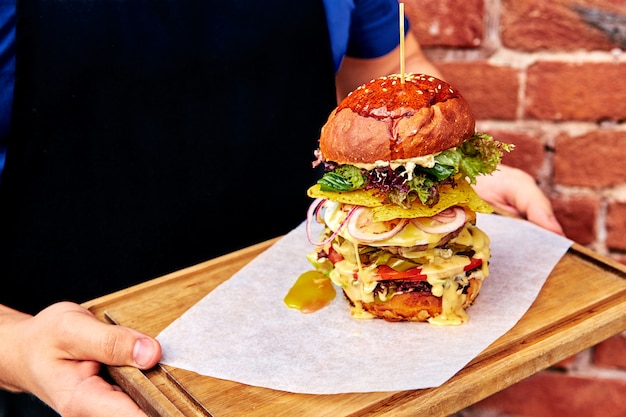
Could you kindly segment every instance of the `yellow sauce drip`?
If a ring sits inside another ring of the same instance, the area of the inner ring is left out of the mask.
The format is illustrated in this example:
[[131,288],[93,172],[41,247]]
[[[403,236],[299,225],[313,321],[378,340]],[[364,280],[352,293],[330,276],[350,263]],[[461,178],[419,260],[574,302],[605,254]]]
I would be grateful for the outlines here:
[[288,307],[299,310],[303,313],[312,313],[326,307],[335,298],[336,292],[328,276],[314,270],[302,273],[284,298],[284,302]]
[[[455,326],[460,325],[468,321],[469,318],[462,306],[465,300],[466,296],[463,294],[459,284],[452,279],[449,279],[444,283],[433,288],[433,294],[442,297],[442,313],[429,319],[428,322],[433,325],[446,326]],[[435,290],[440,294],[442,295],[435,294]]]

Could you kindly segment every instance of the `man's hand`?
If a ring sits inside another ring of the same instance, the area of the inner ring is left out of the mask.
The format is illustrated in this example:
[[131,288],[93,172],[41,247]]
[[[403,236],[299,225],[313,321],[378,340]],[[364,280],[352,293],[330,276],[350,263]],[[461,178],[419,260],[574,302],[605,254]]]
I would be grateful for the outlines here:
[[498,170],[491,175],[477,177],[476,192],[484,199],[497,209],[526,219],[540,226],[559,234],[563,235],[563,230],[554,215],[551,203],[530,175],[519,169],[503,165],[500,165]]
[[97,319],[86,309],[76,303],[62,302],[50,306],[33,317],[0,305],[0,386],[11,391],[32,393],[65,417],[82,416],[102,417],[119,416],[147,416],[134,401],[117,387],[111,385],[98,375],[102,364],[117,366],[131,366],[141,369],[147,369],[155,366],[161,356],[161,347],[155,339],[127,327],[106,324]]

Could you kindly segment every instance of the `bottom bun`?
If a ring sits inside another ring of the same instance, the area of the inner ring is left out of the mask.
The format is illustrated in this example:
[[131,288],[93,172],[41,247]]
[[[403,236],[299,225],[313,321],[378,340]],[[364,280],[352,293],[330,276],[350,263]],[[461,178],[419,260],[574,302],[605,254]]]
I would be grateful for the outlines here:
[[[396,294],[388,300],[384,302],[380,301],[368,303],[358,301],[354,302],[344,293],[344,294],[353,307],[359,308],[375,317],[394,322],[401,321],[426,321],[431,318],[438,316],[442,313],[442,298],[434,295],[430,292],[412,292]],[[462,302],[461,307],[464,310],[472,305],[478,294],[482,285],[482,279],[475,278],[471,278],[468,282]]]

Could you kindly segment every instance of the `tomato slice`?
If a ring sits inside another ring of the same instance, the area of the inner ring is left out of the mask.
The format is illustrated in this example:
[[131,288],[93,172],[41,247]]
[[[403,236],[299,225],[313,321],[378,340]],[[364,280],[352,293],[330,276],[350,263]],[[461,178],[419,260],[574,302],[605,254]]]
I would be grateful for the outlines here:
[[482,265],[483,262],[482,259],[475,258],[471,258],[470,262],[471,263],[464,267],[464,271],[469,271],[474,269]]
[[331,262],[333,265],[338,262],[344,259],[344,257],[331,246],[330,247],[328,251],[328,258]]
[[405,271],[397,271],[390,267],[386,265],[380,265],[377,270],[378,280],[399,280],[397,279],[406,280],[420,281],[428,279],[426,275],[421,274],[421,268],[417,267],[412,268]]

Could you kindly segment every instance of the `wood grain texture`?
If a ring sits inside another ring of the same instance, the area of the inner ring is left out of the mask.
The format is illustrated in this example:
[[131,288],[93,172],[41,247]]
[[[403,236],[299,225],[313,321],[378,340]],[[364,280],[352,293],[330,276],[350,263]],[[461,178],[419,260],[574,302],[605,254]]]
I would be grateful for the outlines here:
[[[536,300],[522,319],[508,332],[497,340],[448,381],[439,387],[421,390],[329,395],[310,395],[289,393],[202,376],[185,370],[160,365],[146,372],[127,367],[110,367],[109,372],[122,388],[151,416],[314,416],[446,416],[477,402],[555,363],[602,341],[626,329],[626,266],[596,254],[575,243],[553,270]],[[273,243],[268,241],[88,302],[83,304],[102,320],[129,326],[155,336],[190,307]]]

